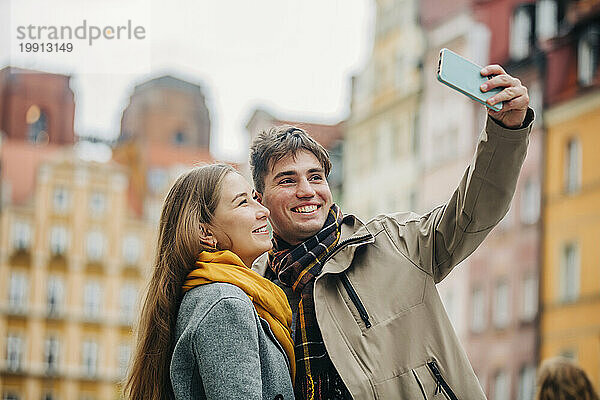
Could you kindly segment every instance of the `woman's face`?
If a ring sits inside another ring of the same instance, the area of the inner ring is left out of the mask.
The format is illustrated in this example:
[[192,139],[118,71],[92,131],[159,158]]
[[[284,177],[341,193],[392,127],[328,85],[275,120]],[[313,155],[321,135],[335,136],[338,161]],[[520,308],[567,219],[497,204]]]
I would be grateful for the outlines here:
[[254,191],[245,179],[238,173],[230,172],[224,177],[220,201],[215,211],[215,215],[210,226],[217,241],[217,247],[222,250],[230,250],[239,256],[249,268],[254,260],[272,247],[269,231],[267,229],[267,219],[269,215],[268,209],[258,203]]

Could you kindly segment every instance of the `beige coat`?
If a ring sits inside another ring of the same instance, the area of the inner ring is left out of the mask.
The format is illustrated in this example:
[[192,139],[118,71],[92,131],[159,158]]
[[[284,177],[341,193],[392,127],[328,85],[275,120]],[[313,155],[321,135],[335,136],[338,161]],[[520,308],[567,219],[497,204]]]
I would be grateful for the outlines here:
[[[428,399],[473,400],[486,398],[448,318],[435,286],[461,261],[471,254],[506,213],[514,193],[519,172],[526,153],[533,114],[530,109],[526,128],[515,130],[504,129],[488,118],[486,129],[480,135],[475,156],[449,202],[422,216],[411,213],[398,213],[379,216],[364,224],[352,215],[345,216],[340,241],[317,278],[314,291],[316,315],[329,356],[355,400],[369,399],[412,400]],[[265,269],[264,258],[254,267],[260,271]]]

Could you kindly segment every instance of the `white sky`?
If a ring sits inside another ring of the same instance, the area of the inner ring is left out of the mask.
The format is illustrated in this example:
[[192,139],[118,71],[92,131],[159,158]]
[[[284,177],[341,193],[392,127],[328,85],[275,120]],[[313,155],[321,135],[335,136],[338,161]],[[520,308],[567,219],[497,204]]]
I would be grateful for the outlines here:
[[[47,64],[36,67],[45,71],[72,74],[72,86],[76,96],[76,133],[114,138],[118,135],[120,116],[136,83],[167,73],[200,84],[204,89],[212,121],[213,153],[219,158],[238,159],[243,156],[245,143],[244,126],[256,106],[262,106],[279,116],[290,118],[335,123],[349,115],[350,77],[362,70],[371,52],[374,6],[370,0],[259,0],[255,1],[231,0],[176,0],[169,2],[154,0],[141,1],[148,7],[126,18],[145,21],[151,48],[150,74],[96,74],[82,73],[82,69],[61,63],[60,54]],[[31,13],[33,21],[43,6],[60,4],[43,0],[0,0],[0,68],[12,63],[8,49],[15,34],[10,27],[10,6]],[[88,7],[65,7],[54,14],[44,10],[46,20],[56,18],[58,24],[87,18],[101,24],[107,24],[96,13],[91,17],[86,15],[85,8],[97,10],[100,3],[107,9],[127,2],[110,4],[112,0],[77,0]],[[28,67],[26,61],[13,66]]]

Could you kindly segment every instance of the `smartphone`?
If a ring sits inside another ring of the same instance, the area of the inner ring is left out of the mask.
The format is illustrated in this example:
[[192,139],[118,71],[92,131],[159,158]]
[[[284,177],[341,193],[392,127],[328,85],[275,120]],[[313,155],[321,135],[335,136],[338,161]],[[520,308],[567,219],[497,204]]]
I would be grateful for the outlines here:
[[500,111],[502,108],[502,102],[492,105],[486,103],[487,100],[503,90],[502,87],[493,89],[486,92],[481,91],[480,86],[494,76],[482,76],[480,72],[482,68],[476,64],[455,53],[445,48],[440,51],[440,56],[438,66],[437,79],[441,82],[454,89],[483,104],[494,111]]

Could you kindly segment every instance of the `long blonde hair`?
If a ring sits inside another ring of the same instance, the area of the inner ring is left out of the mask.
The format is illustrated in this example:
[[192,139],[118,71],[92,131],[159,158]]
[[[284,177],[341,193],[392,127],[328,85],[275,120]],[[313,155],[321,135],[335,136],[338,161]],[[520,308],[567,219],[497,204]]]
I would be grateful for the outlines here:
[[133,400],[170,400],[174,399],[169,370],[174,346],[174,332],[177,315],[182,297],[182,285],[187,275],[191,271],[200,252],[207,249],[199,240],[200,224],[211,222],[219,201],[224,178],[227,173],[236,171],[231,166],[223,164],[214,164],[194,168],[177,179],[165,199],[159,223],[158,239],[153,271],[144,300],[137,330],[137,339],[130,367],[124,386],[124,397]]
[[538,400],[598,400],[598,396],[584,370],[579,367],[574,363],[565,358],[558,357],[545,361],[542,365],[538,374],[537,393],[535,398]]

